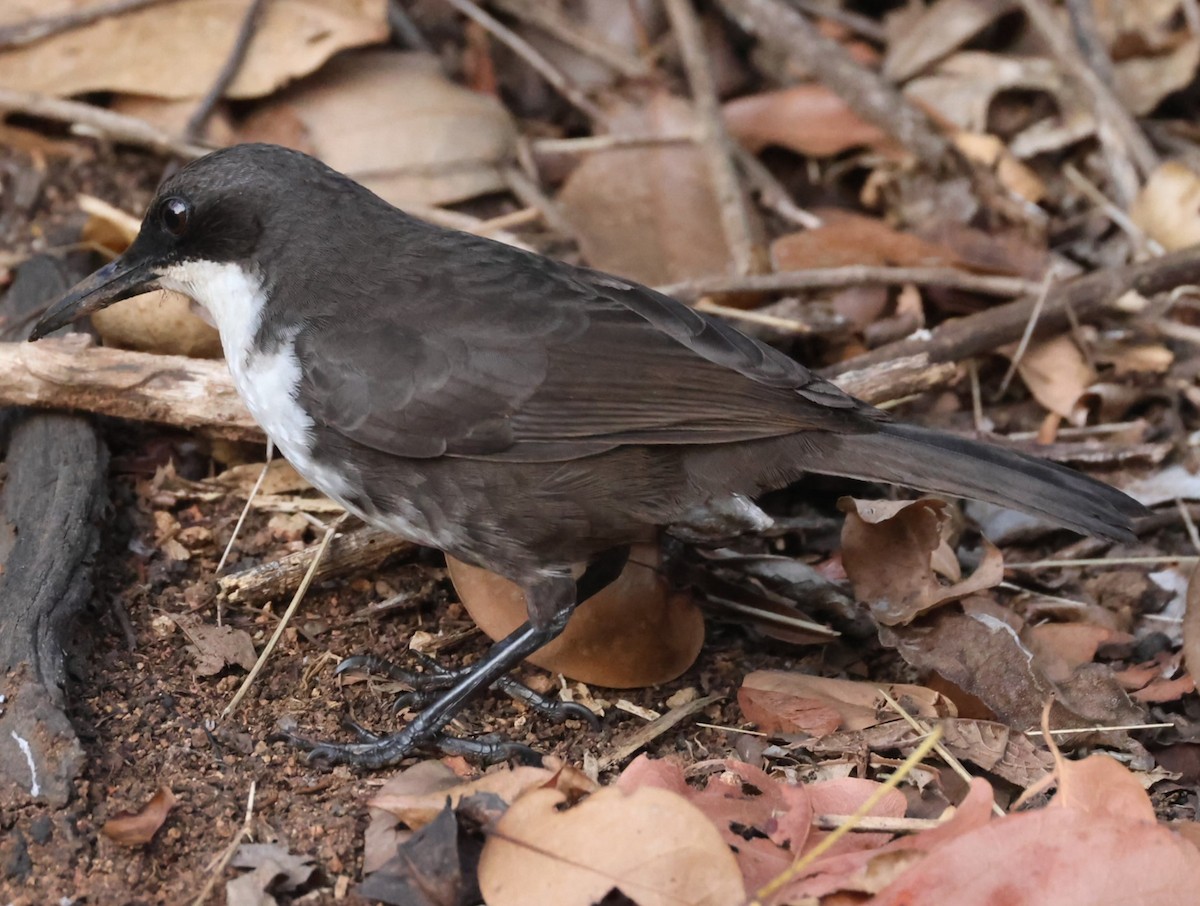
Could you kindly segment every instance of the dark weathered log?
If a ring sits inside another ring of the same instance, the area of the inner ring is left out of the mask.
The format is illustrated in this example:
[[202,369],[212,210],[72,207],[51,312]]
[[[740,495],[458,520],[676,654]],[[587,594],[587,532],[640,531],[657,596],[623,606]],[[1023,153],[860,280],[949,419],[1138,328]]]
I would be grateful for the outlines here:
[[[0,499],[0,695],[0,810],[34,799],[58,806],[67,802],[84,754],[64,711],[65,651],[76,616],[90,598],[92,565],[98,545],[101,513],[106,501],[107,452],[90,420],[74,414],[9,412],[2,419],[8,436],[7,473]],[[38,257],[23,267],[2,305],[7,324],[20,323],[23,312],[62,291],[71,281],[65,267],[52,259]]]

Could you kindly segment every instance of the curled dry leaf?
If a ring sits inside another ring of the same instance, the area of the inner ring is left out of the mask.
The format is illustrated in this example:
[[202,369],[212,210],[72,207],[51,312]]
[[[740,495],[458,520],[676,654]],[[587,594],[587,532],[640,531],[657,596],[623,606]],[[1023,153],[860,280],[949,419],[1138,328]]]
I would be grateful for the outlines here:
[[1131,219],[1149,236],[1170,252],[1200,243],[1200,175],[1180,161],[1166,161],[1152,173],[1130,208]]
[[746,718],[766,733],[805,733],[818,737],[840,730],[855,731],[867,728],[894,717],[880,691],[884,689],[911,713],[918,717],[937,718],[955,716],[957,710],[947,698],[928,688],[910,684],[880,684],[816,676],[781,670],[760,670],[749,674],[743,681],[738,693],[738,702]]
[[1170,94],[1185,88],[1193,81],[1200,61],[1200,39],[1189,37],[1165,52],[1146,55],[1132,56],[1114,63],[1114,91],[1129,111],[1136,116],[1148,115]]
[[511,116],[496,99],[455,84],[445,77],[436,58],[422,54],[374,50],[341,55],[316,75],[284,91],[247,119],[241,131],[242,140],[273,141],[311,153],[396,205],[438,205],[459,201],[504,187],[499,168],[514,155],[516,132]]
[[964,45],[1017,6],[1013,0],[938,0],[926,6],[908,9],[904,14],[887,16],[888,43],[882,69],[884,77],[893,82],[903,82]]
[[[1017,370],[1026,386],[1041,405],[1051,412],[1077,425],[1085,424],[1087,417],[1087,409],[1079,404],[1081,398],[1096,378],[1095,372],[1072,337],[1066,334],[1030,343],[1017,363]],[[1015,354],[1016,346],[1007,346],[999,351],[1011,357]]]
[[[622,575],[576,611],[563,634],[528,659],[530,663],[586,683],[615,688],[632,688],[659,684],[676,678],[692,665],[704,641],[704,616],[689,594],[671,589],[658,570],[659,550],[648,545],[636,547]],[[492,573],[447,556],[449,574],[467,611],[483,631],[496,640],[504,637],[528,618],[524,595],[516,585]]]
[[[119,15],[104,16],[91,24],[0,53],[0,84],[10,89],[62,96],[104,91],[172,98],[200,98],[209,90],[227,60],[251,0],[192,0],[186,3],[160,3]],[[267,4],[247,54],[225,96],[245,98],[264,96],[291,80],[311,72],[340,50],[388,40],[386,0],[279,0]],[[11,24],[33,17],[33,11],[9,3],[9,13],[0,12],[0,24]],[[73,5],[77,9],[112,5],[108,0],[84,0]]]
[[734,854],[713,825],[681,795],[649,786],[628,793],[611,786],[592,794],[572,808],[566,808],[567,796],[555,789],[534,789],[517,800],[497,823],[482,852],[479,867],[480,890],[489,906],[592,906],[616,888],[641,906],[725,906],[743,901],[743,880]]
[[891,143],[887,134],[852,111],[841,97],[822,84],[812,83],[742,97],[724,104],[723,112],[729,133],[754,154],[768,146],[782,147],[800,154],[815,157],[831,156],[856,147],[874,147]]
[[843,497],[838,506],[847,514],[842,533],[842,560],[856,597],[868,605],[877,621],[888,626],[908,623],[926,611],[997,585],[1003,579],[1003,558],[998,548],[984,540],[984,557],[976,571],[968,578],[945,585],[940,581],[934,568],[936,555],[943,546],[943,528],[949,519],[944,501],[931,498],[899,502],[869,501]]
[[529,790],[544,788],[551,789],[568,798],[595,789],[595,784],[579,771],[568,766],[555,770],[543,767],[519,766],[512,769],[495,771],[472,780],[460,782],[449,769],[437,762],[428,762],[409,768],[368,802],[369,808],[382,810],[392,814],[410,828],[419,829],[435,819],[449,803],[453,809],[464,799],[477,794],[492,794],[511,804]]
[[101,828],[101,833],[119,845],[133,847],[148,843],[162,826],[177,801],[171,790],[165,786],[160,788],[151,800],[137,813],[124,813],[108,820]]
[[[727,272],[731,256],[721,225],[720,213],[703,152],[692,144],[674,143],[602,150],[588,155],[567,179],[558,198],[590,265],[654,286]],[[612,109],[610,123],[614,135],[648,137],[689,133],[695,126],[690,103],[659,90],[639,104],[624,102]]]

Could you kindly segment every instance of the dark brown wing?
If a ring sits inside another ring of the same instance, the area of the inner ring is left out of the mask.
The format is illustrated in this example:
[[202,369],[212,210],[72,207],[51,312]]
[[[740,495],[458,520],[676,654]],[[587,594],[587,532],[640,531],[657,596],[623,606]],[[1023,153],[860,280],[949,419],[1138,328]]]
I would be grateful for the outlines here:
[[625,444],[707,444],[777,436],[809,428],[843,432],[867,431],[880,413],[851,398],[784,355],[659,293],[592,271],[574,268],[497,244],[474,241],[457,251],[461,265],[388,290],[382,304],[337,323],[325,318],[300,332],[296,342],[305,378],[299,393],[319,423],[371,448],[409,457],[463,456],[529,460],[573,459]]

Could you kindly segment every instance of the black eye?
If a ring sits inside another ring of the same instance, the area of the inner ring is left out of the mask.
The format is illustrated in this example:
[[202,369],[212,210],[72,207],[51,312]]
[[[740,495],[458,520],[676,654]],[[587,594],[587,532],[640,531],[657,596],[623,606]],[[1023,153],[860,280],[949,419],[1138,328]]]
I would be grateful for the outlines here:
[[182,198],[174,197],[166,199],[159,207],[159,219],[164,231],[177,238],[181,237],[187,232],[192,211],[191,205]]

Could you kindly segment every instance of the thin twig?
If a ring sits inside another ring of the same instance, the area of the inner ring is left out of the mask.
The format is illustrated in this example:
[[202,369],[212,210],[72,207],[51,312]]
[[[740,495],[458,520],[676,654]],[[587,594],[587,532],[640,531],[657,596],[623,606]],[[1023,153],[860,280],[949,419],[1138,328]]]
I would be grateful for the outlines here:
[[[236,522],[228,542],[214,571],[214,575],[220,575],[255,499],[270,469],[274,448],[273,442],[268,437],[265,461],[263,467],[251,489],[244,506]],[[221,625],[220,610],[218,610],[218,625]]]
[[1194,549],[1200,552],[1200,534],[1188,508],[1182,498],[1176,498],[1175,502],[1188,535]]
[[511,191],[522,203],[539,211],[547,226],[567,239],[576,239],[575,231],[559,205],[544,191],[538,183],[521,169],[515,166],[508,166],[503,169],[501,174]]
[[1031,311],[1027,324],[1005,374],[995,394],[995,399],[999,399],[1007,390],[1020,365],[1034,334],[1039,319],[1052,285],[1054,269],[1048,268],[1043,279],[1041,288],[1034,306]]
[[652,69],[645,61],[627,54],[624,50],[573,25],[563,14],[559,5],[546,3],[542,0],[496,0],[496,5],[512,16],[519,19],[588,57],[608,67],[618,74],[631,79],[642,79],[651,75]]
[[[865,816],[853,822],[852,831],[862,833],[874,832],[891,834],[914,833],[939,827],[949,819],[949,809],[945,818],[917,818],[874,816]],[[852,815],[814,814],[812,822],[813,826],[822,830],[834,830],[851,822]]]
[[718,304],[706,298],[702,299],[694,305],[696,309],[728,319],[767,327],[794,335],[807,335],[813,332],[811,326],[800,321],[775,316],[750,309],[740,309]]
[[851,265],[846,267],[820,268],[736,277],[717,276],[659,287],[659,291],[685,301],[693,301],[702,296],[735,293],[787,292],[866,285],[896,285],[906,283],[955,289],[1002,297],[1011,297],[1038,291],[1040,283],[1016,277],[977,274],[950,268],[926,267],[895,267],[864,265]]
[[393,34],[401,40],[407,49],[433,54],[435,50],[416,24],[400,0],[389,0],[388,7],[388,22]]
[[804,15],[776,0],[722,0],[722,5],[744,29],[811,68],[822,83],[842,98],[856,114],[884,130],[923,162],[935,165],[945,159],[951,147],[926,114],[914,106],[895,88],[854,60],[843,47],[823,35]]
[[603,134],[570,138],[535,138],[529,143],[534,153],[543,155],[556,154],[583,154],[618,149],[679,144],[694,144],[697,140],[697,135],[692,132],[647,134]]
[[341,517],[329,526],[317,548],[305,576],[280,620],[274,632],[250,671],[230,702],[221,713],[222,720],[232,714],[252,686],[277,644],[285,629],[304,597],[317,571],[317,567],[344,517]]
[[6,49],[27,45],[51,36],[86,26],[107,17],[117,16],[155,5],[162,5],[179,0],[118,0],[110,4],[77,10],[55,16],[33,18],[0,28],[0,49]]
[[734,154],[747,179],[758,194],[760,203],[785,219],[805,229],[816,229],[822,225],[820,218],[797,205],[789,192],[762,161],[739,144],[734,143]]
[[[907,724],[923,736],[927,736],[930,732],[930,727],[917,719],[906,709],[883,687],[879,686],[877,690],[891,709],[897,713]],[[974,778],[957,757],[952,754],[941,741],[937,741],[932,748],[952,770],[969,786]],[[993,801],[993,810],[998,816],[1003,817],[1005,813],[998,803]]]
[[1200,556],[1190,555],[1170,556],[1162,556],[1118,557],[1066,559],[1048,559],[1036,561],[1004,563],[1005,569],[1020,569],[1033,570],[1053,568],[1098,567],[1114,567],[1144,565],[1193,564],[1200,562]]
[[681,721],[692,715],[697,713],[723,697],[719,695],[709,695],[678,706],[657,719],[640,727],[632,733],[611,752],[599,759],[599,768],[603,770],[622,762],[651,741],[666,732]]
[[605,123],[609,118],[597,105],[593,103],[575,83],[529,43],[471,0],[444,0],[454,9],[476,22],[528,63],[553,87],[568,101],[597,123]]
[[186,158],[196,158],[208,153],[213,148],[179,139],[141,119],[80,102],[55,98],[39,94],[0,88],[0,112],[21,114],[71,124],[74,132]]
[[243,19],[233,46],[214,82],[200,102],[185,126],[183,136],[186,141],[196,141],[201,139],[206,125],[215,107],[238,74],[246,57],[266,5],[267,0],[252,0]]
[[1031,25],[1049,45],[1052,53],[1069,76],[1090,100],[1093,114],[1097,121],[1097,134],[1102,144],[1112,151],[1107,156],[1119,202],[1129,202],[1136,191],[1136,175],[1132,191],[1128,179],[1112,164],[1128,159],[1144,179],[1156,168],[1159,162],[1157,154],[1137,123],[1099,74],[1091,68],[1063,29],[1045,0],[1019,0]]
[[746,196],[739,181],[734,161],[734,145],[725,127],[714,77],[699,20],[691,0],[665,0],[665,6],[680,47],[698,121],[699,134],[698,140],[707,164],[718,204],[723,230],[737,273],[744,275],[757,271],[762,255]]
[[1148,236],[1142,228],[1118,205],[1106,197],[1102,191],[1071,163],[1067,163],[1063,171],[1069,182],[1094,204],[1101,209],[1108,218],[1131,239],[1138,251],[1158,256],[1164,254],[1165,250],[1159,242]]
[[[1049,736],[1055,736],[1085,733],[1120,732],[1153,729],[1163,729],[1176,727],[1174,723],[1166,722],[1152,723],[1103,726],[1094,726],[1073,728],[1055,729],[1049,731]],[[1043,736],[1047,734],[1042,730],[1026,730],[1024,736]]]
[[936,726],[931,734],[913,752],[887,780],[882,783],[856,810],[847,821],[794,861],[788,868],[757,890],[746,906],[763,906],[831,848],[875,808],[929,753],[938,743],[942,734],[941,726]]
[[191,906],[200,906],[208,899],[242,842],[252,837],[252,821],[256,790],[256,781],[251,779],[243,823],[239,829],[217,858],[212,861],[207,868],[209,877],[197,897],[192,901]]

